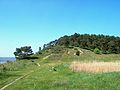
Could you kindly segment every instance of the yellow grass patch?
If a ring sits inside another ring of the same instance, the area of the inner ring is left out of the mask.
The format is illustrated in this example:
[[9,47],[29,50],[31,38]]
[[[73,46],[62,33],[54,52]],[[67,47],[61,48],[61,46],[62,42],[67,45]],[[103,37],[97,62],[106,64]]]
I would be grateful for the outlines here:
[[120,62],[79,62],[76,61],[72,62],[72,64],[70,66],[71,69],[76,72],[81,72],[79,71],[88,72],[95,72],[93,73],[102,72],[109,72],[120,71]]

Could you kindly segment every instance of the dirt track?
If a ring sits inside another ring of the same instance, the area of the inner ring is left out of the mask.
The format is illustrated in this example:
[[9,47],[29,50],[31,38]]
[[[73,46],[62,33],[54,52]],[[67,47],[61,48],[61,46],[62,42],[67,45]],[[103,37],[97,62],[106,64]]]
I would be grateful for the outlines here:
[[6,85],[0,89],[1,90],[3,90],[17,81],[23,78],[24,78],[31,73],[35,71],[30,71],[30,72],[18,78]]
[[47,56],[46,56],[43,58],[44,60],[49,58],[49,57],[53,55],[51,54]]

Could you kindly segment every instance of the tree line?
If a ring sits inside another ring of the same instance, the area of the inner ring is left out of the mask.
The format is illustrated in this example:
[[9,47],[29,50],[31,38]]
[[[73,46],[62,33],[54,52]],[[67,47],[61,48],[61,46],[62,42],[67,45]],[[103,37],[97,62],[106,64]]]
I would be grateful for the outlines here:
[[120,37],[111,36],[107,35],[104,35],[100,34],[102,35],[88,34],[80,34],[76,33],[74,34],[69,36],[65,35],[65,36],[59,38],[58,40],[52,41],[49,43],[44,45],[44,49],[53,47],[54,46],[58,45],[68,47],[79,47],[85,49],[86,49],[97,52],[97,53],[101,52],[99,53],[108,54],[113,54],[111,53],[119,54],[120,52]]
[[90,34],[92,35],[88,34],[79,34],[75,33],[74,35],[68,36],[66,35],[58,39],[56,45],[64,46],[68,47],[71,46],[79,47],[85,49],[87,49],[93,51],[95,50],[93,49],[97,49],[96,48],[100,50],[103,54],[109,54],[113,53],[117,54],[120,53],[120,37],[111,36],[107,35],[100,35]]

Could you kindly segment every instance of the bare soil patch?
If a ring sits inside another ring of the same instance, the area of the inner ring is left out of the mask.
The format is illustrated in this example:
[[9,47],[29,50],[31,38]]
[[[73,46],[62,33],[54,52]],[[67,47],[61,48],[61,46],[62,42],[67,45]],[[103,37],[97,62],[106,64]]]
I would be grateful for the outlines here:
[[87,72],[91,72],[95,73],[100,72],[109,72],[120,71],[120,62],[79,62],[76,61],[72,62],[72,64],[70,66],[71,69],[76,72],[82,72],[80,71]]

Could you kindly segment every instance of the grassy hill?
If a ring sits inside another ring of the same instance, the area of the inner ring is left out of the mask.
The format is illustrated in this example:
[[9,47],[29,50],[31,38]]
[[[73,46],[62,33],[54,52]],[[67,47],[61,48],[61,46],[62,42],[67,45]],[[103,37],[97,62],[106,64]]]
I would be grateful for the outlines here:
[[[94,54],[96,53],[92,52],[89,50],[79,48],[83,53],[80,55],[78,56],[73,54],[77,51],[73,49],[75,48],[69,49],[71,48],[62,48],[64,49],[62,53],[52,53],[55,55],[53,55],[50,57],[49,57],[48,61],[51,61],[49,59],[55,60],[59,60],[59,59],[66,62],[68,61],[69,62],[76,60],[81,61],[103,61],[107,62],[112,61],[119,61],[120,59],[120,54],[104,54],[98,55],[100,54]],[[49,50],[46,54],[50,55],[52,52]]]
[[74,72],[70,67],[71,63],[74,61],[87,62],[91,62],[95,61],[100,62],[104,61],[105,62],[115,62],[115,61],[119,62],[120,58],[120,54],[110,54],[104,55],[106,54],[99,55],[95,54],[89,50],[79,49],[83,52],[80,56],[74,55],[76,53],[76,49],[72,48],[56,47],[58,48],[54,47],[53,48],[44,50],[41,55],[34,55],[40,58],[39,59],[31,60],[23,60],[14,62],[10,62],[3,65],[0,65],[0,88],[1,88],[6,85],[18,78],[28,73],[29,74],[4,89],[6,90],[102,90],[119,90],[120,88],[120,72],[113,72],[99,73],[81,72]]

